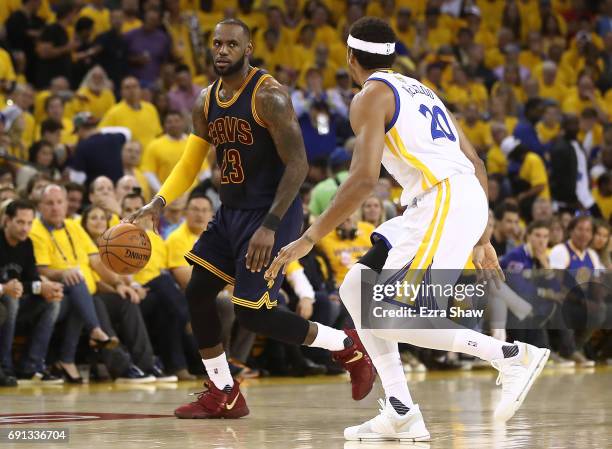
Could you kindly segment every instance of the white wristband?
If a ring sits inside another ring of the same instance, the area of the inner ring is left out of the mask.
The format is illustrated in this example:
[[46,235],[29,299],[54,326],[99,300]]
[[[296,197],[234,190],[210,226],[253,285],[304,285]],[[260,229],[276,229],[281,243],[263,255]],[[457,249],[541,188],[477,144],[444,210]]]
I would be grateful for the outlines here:
[[32,293],[36,295],[39,295],[42,291],[42,282],[40,281],[33,281],[32,284]]

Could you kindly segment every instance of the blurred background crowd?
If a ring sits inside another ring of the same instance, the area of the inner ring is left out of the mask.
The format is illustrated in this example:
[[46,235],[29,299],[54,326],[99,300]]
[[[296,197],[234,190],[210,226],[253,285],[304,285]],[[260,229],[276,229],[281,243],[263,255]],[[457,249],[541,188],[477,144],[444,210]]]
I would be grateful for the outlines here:
[[[83,382],[81,366],[90,366],[89,379],[137,383],[184,380],[203,375],[183,292],[192,270],[183,257],[219,207],[220,170],[213,158],[205,162],[190,192],[165,208],[159,235],[149,228],[154,254],[144,270],[130,278],[115,275],[101,264],[95,241],[104,231],[152,198],[182,155],[191,125],[190,111],[200,90],[214,81],[209,43],[214,24],[225,18],[240,18],[252,28],[254,50],[251,64],[266,69],[288,88],[303,133],[310,169],[302,191],[305,227],[327,207],[347,175],[354,141],[348,120],[349,103],[357,90],[346,69],[346,40],[351,23],[368,14],[390,22],[397,35],[395,71],[418,79],[444,99],[489,169],[490,236],[503,265],[512,274],[496,295],[498,307],[474,326],[505,339],[518,338],[553,349],[553,367],[589,366],[612,357],[612,339],[604,324],[610,309],[610,289],[590,287],[574,297],[571,312],[561,306],[559,284],[526,288],[523,274],[532,269],[572,269],[611,283],[599,270],[610,268],[610,230],[612,198],[612,0],[74,0],[3,0],[0,4],[0,287],[0,384]],[[290,266],[279,304],[307,318],[337,327],[352,325],[338,298],[338,288],[350,266],[371,247],[369,236],[378,224],[402,212],[399,186],[383,170],[378,186],[357,213],[320,242],[312,253]],[[235,325],[230,286],[216,299],[224,322],[224,342],[235,376],[341,374],[325,351],[266,341]],[[476,367],[477,361],[405,346],[402,353],[406,371]],[[587,317],[577,331],[559,329],[559,320]]]

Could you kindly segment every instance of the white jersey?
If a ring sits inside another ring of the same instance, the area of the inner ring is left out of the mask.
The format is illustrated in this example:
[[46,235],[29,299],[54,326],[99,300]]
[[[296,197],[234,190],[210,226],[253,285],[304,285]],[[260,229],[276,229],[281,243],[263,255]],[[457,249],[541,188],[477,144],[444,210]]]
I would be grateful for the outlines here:
[[401,199],[402,205],[407,205],[417,196],[446,179],[457,174],[475,174],[474,166],[460,149],[458,133],[443,103],[433,91],[414,79],[391,71],[377,71],[367,79],[385,82],[393,91],[395,96],[395,114],[386,129],[385,142],[382,163],[385,168],[403,188]]

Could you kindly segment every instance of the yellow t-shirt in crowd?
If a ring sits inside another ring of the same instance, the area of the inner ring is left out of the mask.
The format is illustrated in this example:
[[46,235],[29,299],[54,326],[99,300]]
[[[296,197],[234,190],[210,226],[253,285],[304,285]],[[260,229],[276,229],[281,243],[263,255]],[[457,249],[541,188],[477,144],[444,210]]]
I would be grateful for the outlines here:
[[340,285],[349,269],[353,266],[360,257],[368,251],[371,246],[370,236],[375,228],[372,224],[364,222],[359,222],[357,226],[357,234],[355,239],[351,240],[342,240],[337,234],[336,229],[327,235],[318,243],[318,247],[328,258],[337,285]]
[[478,149],[489,147],[493,144],[490,127],[486,122],[479,120],[475,122],[473,126],[469,126],[464,120],[460,120],[460,124],[462,129],[470,142]]
[[543,98],[551,99],[555,101],[560,105],[563,103],[567,95],[567,89],[563,83],[559,80],[558,76],[553,84],[547,85],[543,82],[541,78],[538,79],[539,89],[539,96]]
[[296,260],[289,263],[286,268],[286,276],[290,276],[293,273],[299,270],[303,270],[303,266],[301,264],[298,260]]
[[161,275],[161,271],[167,268],[167,249],[166,244],[160,236],[151,230],[147,230],[146,232],[151,242],[152,251],[150,259],[143,269],[137,273],[133,275],[133,279],[140,284],[144,285]]
[[178,228],[171,232],[165,243],[167,248],[167,267],[170,269],[189,266],[189,264],[185,258],[184,255],[191,250],[193,246],[199,237],[199,235],[192,233],[187,225],[187,221],[183,221]]
[[36,134],[37,130],[36,127],[36,123],[33,115],[27,111],[22,114],[24,119],[24,127],[21,138],[22,142],[26,148],[30,149],[29,148],[34,142],[36,138]]
[[141,188],[141,193],[147,203],[151,200],[152,196],[151,188],[147,179],[143,172],[138,168],[133,169],[133,176],[137,179],[138,184]]
[[110,108],[116,104],[115,96],[110,89],[103,89],[99,95],[90,90],[87,86],[78,90],[77,94],[84,99],[76,98],[74,101],[74,112],[89,111],[95,118],[101,119]]
[[433,29],[429,29],[427,33],[427,43],[431,46],[432,50],[437,51],[440,46],[446,45],[450,45],[453,40],[453,33],[449,28],[442,26],[439,23],[437,27]]
[[134,109],[123,100],[109,109],[100,123],[98,127],[117,126],[127,127],[132,132],[132,139],[138,141],[144,148],[163,131],[160,122],[159,116],[156,109],[150,102],[140,101],[140,109]]
[[45,266],[57,270],[66,270],[79,268],[85,280],[88,290],[93,295],[96,291],[96,283],[89,260],[89,256],[98,254],[98,249],[89,236],[79,223],[70,219],[64,220],[64,228],[49,230],[40,219],[36,218],[33,223],[30,235],[33,244],[36,264],[40,266]]
[[[161,183],[165,181],[181,157],[186,147],[187,140],[187,136],[183,135],[180,139],[175,139],[166,134],[153,140],[145,149],[141,165],[141,168],[144,173],[151,172],[155,174]],[[206,158],[204,164],[208,164]]]
[[508,168],[508,162],[506,157],[498,145],[494,145],[488,150],[487,155],[486,162],[487,174],[499,174],[506,175]]
[[122,24],[121,33],[124,34],[135,29],[142,27],[143,24],[141,20],[137,18],[126,18]]
[[468,86],[461,86],[454,84],[450,84],[446,91],[446,96],[448,101],[460,107],[463,107],[469,103],[474,102],[477,104],[478,108],[482,113],[487,109],[488,95],[487,91],[484,85],[476,83],[469,83]]
[[92,19],[94,23],[93,38],[109,30],[111,26],[110,19],[110,11],[106,8],[100,9],[102,10],[97,9],[92,6],[85,6],[80,12],[79,17],[88,17]]
[[559,134],[561,130],[559,123],[555,123],[552,128],[548,127],[542,122],[538,122],[536,126],[536,131],[539,139],[543,144],[547,144],[556,138]]
[[541,198],[550,199],[550,192],[547,171],[544,163],[541,157],[535,153],[532,152],[528,152],[523,162],[519,171],[519,177],[529,183],[531,187],[542,184],[546,187],[537,196]]
[[12,62],[11,58],[8,52],[2,48],[0,48],[0,80],[9,81],[16,81],[16,76]]
[[592,195],[603,216],[606,221],[609,221],[612,214],[612,196],[603,197],[596,186],[592,191]]
[[187,21],[181,19],[179,22],[167,22],[166,27],[172,39],[173,50],[174,54],[180,61],[188,66],[192,75],[196,75],[196,69],[194,56],[192,47],[189,27],[186,22]]
[[606,106],[603,101],[599,92],[596,92],[594,102],[589,100],[582,100],[579,96],[577,88],[573,88],[569,90],[568,94],[562,104],[562,111],[565,113],[570,113],[578,115],[582,113],[584,109],[594,107],[594,103],[602,110],[607,113],[608,111]]

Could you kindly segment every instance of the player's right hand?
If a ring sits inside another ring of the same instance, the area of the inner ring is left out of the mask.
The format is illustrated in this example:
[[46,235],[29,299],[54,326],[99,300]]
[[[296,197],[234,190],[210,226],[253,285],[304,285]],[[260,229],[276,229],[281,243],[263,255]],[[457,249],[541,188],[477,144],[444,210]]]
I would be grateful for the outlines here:
[[155,196],[150,202],[132,214],[124,218],[122,222],[130,223],[134,223],[148,217],[152,218],[154,231],[159,234],[158,229],[161,212],[164,206],[164,202],[161,197]]

